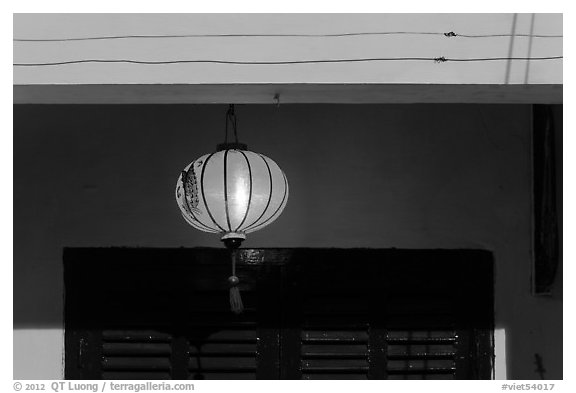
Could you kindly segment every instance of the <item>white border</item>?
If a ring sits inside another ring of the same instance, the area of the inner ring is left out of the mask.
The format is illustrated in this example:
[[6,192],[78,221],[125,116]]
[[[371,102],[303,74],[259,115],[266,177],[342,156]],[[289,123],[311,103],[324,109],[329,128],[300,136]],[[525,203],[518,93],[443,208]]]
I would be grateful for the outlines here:
[[[133,1],[103,0],[96,2],[60,1],[39,1],[13,1],[3,5],[8,11],[2,13],[3,52],[6,56],[2,65],[5,90],[2,117],[4,124],[1,134],[2,162],[3,206],[6,210],[3,215],[2,238],[3,242],[2,291],[4,321],[3,326],[3,347],[7,353],[3,358],[2,374],[4,381],[12,379],[12,322],[12,236],[13,232],[12,211],[12,172],[12,113],[11,102],[12,66],[7,60],[8,53],[12,53],[12,12],[206,12],[416,12],[565,12],[570,11],[564,2],[527,0],[520,2],[509,2],[486,0],[479,2],[445,1],[379,2],[371,0],[361,0],[324,4],[307,0],[294,0],[290,2],[258,1],[245,1],[241,2],[229,0],[201,3],[186,1],[169,1],[142,3]],[[570,223],[574,222],[574,210],[571,203],[574,197],[574,181],[569,178],[576,166],[574,156],[569,153],[574,146],[573,122],[570,110],[564,120],[564,143],[565,171],[564,194],[568,203],[564,203],[564,243],[570,245]],[[420,390],[456,391],[461,392],[463,388],[473,391],[485,392],[489,389],[500,390],[501,382],[458,382],[426,384],[387,381],[362,383],[362,391],[382,391],[383,382],[388,389],[406,390],[408,386]],[[281,384],[262,381],[258,383],[198,383],[198,391],[216,391],[226,388],[253,392],[275,390],[317,390],[321,385],[312,383],[302,383],[286,381]],[[574,339],[569,333],[564,340],[564,370],[565,380],[563,388],[574,384],[571,371],[573,367]],[[564,286],[566,303],[564,317],[564,331],[574,332],[574,286]],[[569,65],[573,54],[571,29],[574,24],[571,15],[565,15],[565,70],[572,69]],[[329,385],[332,391],[348,391],[357,388],[358,384],[331,381],[321,386]],[[565,99],[569,108],[572,100],[570,78],[572,74],[566,73],[565,78]],[[567,262],[564,266],[564,277],[573,277],[571,264]],[[565,261],[572,261],[573,251],[567,247],[564,251]],[[7,391],[12,388],[11,383]]]

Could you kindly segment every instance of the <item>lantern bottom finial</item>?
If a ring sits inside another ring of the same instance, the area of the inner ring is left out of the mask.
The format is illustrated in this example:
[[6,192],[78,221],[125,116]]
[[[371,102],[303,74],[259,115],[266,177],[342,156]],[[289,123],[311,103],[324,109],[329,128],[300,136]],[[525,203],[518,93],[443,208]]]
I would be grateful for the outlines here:
[[224,243],[227,248],[233,250],[239,248],[241,244],[245,239],[246,238],[245,234],[236,232],[228,232],[221,237],[221,241]]
[[221,239],[225,245],[230,251],[232,263],[232,274],[228,279],[230,286],[229,293],[231,310],[236,314],[240,314],[243,312],[244,308],[241,297],[239,286],[240,280],[236,273],[236,261],[238,256],[236,251],[246,237],[244,233],[232,232],[228,232],[223,235]]

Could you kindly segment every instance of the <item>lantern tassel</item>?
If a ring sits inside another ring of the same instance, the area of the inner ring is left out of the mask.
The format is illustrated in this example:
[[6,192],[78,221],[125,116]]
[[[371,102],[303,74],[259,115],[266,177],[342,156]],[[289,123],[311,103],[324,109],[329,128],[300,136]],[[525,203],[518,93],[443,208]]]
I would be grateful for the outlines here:
[[230,303],[232,312],[236,314],[240,314],[242,313],[244,309],[241,297],[240,291],[238,287],[239,286],[234,286],[230,288]]
[[232,275],[228,279],[230,286],[230,301],[231,311],[237,314],[241,314],[244,310],[244,308],[239,288],[239,279],[236,275],[236,250],[231,250],[232,266]]

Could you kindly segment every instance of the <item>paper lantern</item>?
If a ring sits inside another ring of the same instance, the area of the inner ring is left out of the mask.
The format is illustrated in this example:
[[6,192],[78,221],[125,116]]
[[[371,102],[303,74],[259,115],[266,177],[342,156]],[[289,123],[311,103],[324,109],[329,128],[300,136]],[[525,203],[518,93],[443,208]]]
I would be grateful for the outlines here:
[[246,145],[236,144],[223,144],[218,146],[218,151],[204,155],[189,164],[178,178],[176,189],[176,198],[183,216],[190,225],[199,230],[219,234],[222,240],[240,242],[245,239],[247,234],[263,228],[272,223],[282,212],[288,200],[288,184],[285,174],[273,160],[261,154],[247,150]]
[[[272,223],[282,212],[288,200],[288,183],[285,174],[273,160],[261,154],[249,151],[246,145],[238,142],[237,131],[237,121],[234,111],[234,106],[230,105],[226,117],[226,135],[224,143],[218,145],[216,151],[202,156],[193,161],[181,172],[176,185],[176,199],[184,219],[193,227],[202,231],[219,234],[226,247],[231,250],[232,274],[228,279],[230,286],[230,302],[232,311],[241,314],[243,307],[238,286],[240,281],[236,274],[236,250],[249,233],[259,230]],[[234,129],[235,143],[228,143],[228,129],[230,124]]]

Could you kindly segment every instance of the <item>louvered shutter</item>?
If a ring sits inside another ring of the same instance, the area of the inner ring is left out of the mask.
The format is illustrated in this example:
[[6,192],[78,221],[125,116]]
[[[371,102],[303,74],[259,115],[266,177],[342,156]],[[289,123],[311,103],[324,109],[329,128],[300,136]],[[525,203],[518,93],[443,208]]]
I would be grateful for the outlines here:
[[301,367],[303,379],[366,379],[369,368],[368,343],[368,334],[367,329],[351,330],[342,330],[303,328],[301,334]]
[[256,263],[246,265],[245,258],[236,267],[246,311],[238,316],[229,311],[227,278],[230,274],[229,256],[225,250],[165,250],[93,249],[89,250],[68,250],[66,257],[67,310],[66,331],[66,379],[255,379],[278,378],[278,330],[279,312],[272,289],[278,271],[277,267]]
[[287,319],[298,321],[284,333],[282,347],[298,358],[285,364],[286,378],[322,379],[489,379],[491,366],[492,294],[492,262],[489,253],[473,251],[419,251],[315,250],[294,259],[287,269],[287,292],[284,297],[296,303],[287,309],[291,316]]
[[490,378],[492,353],[491,333],[493,328],[492,259],[488,252],[467,250],[310,250],[243,250],[238,269],[246,312],[238,317],[229,311],[226,279],[230,268],[226,251],[210,249],[167,250],[149,249],[68,249],[65,253],[66,310],[66,379],[99,379],[463,379]]
[[102,335],[102,379],[171,379],[171,364],[173,335],[167,333],[155,331],[135,330],[131,331],[125,330],[103,330]]

